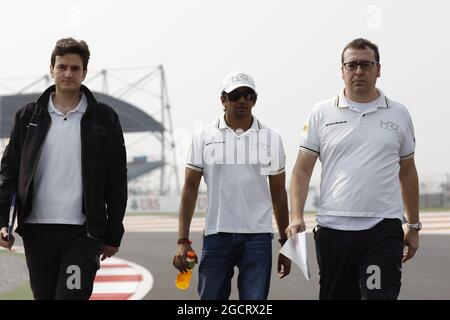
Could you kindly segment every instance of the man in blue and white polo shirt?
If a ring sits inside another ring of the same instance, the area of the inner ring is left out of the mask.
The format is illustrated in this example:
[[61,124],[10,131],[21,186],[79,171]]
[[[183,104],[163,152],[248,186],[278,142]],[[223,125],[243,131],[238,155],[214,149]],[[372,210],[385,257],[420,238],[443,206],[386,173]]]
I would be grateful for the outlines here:
[[[213,300],[229,298],[235,265],[239,268],[238,287],[239,299],[267,299],[270,283],[272,260],[272,240],[273,236],[272,217],[273,211],[281,237],[279,242],[284,243],[286,237],[284,232],[289,222],[287,199],[285,187],[285,154],[280,136],[274,131],[264,126],[251,113],[257,99],[255,83],[247,73],[235,72],[228,75],[223,81],[221,101],[226,113],[215,122],[194,137],[187,161],[185,179],[180,208],[178,248],[173,261],[174,266],[181,271],[187,271],[185,253],[190,250],[189,230],[197,197],[199,184],[203,175],[208,191],[208,205],[205,224],[202,253],[200,258],[198,292],[201,299]],[[291,263],[289,259],[280,254],[278,258],[278,273],[281,278],[289,274]]]
[[[342,53],[342,77],[346,86],[339,95],[316,105],[303,128],[299,154],[293,171],[291,188],[292,210],[292,221],[286,233],[290,236],[305,229],[303,210],[311,176],[317,157],[322,163],[320,194],[317,217],[317,225],[314,231],[317,258],[320,271],[320,299],[398,299],[401,283],[402,263],[413,257],[419,245],[418,231],[420,230],[418,196],[418,177],[414,161],[415,141],[413,125],[407,109],[402,105],[386,97],[382,91],[376,88],[376,81],[380,74],[380,61],[378,47],[366,39],[355,39],[346,46]],[[405,210],[408,228],[404,235],[402,225]],[[405,244],[408,248],[404,256],[403,250]]]

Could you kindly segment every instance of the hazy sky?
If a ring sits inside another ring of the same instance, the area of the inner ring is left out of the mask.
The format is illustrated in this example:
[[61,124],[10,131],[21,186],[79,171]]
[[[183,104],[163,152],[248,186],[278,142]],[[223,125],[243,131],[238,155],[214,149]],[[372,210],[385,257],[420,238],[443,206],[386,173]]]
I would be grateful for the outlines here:
[[[287,175],[289,179],[297,153],[300,130],[314,104],[337,94],[344,85],[340,77],[340,54],[343,47],[355,37],[366,37],[380,46],[382,74],[377,84],[388,97],[406,105],[410,112],[415,126],[417,143],[416,163],[422,179],[436,179],[450,171],[450,108],[445,98],[450,89],[450,41],[448,35],[450,5],[448,1],[387,0],[311,1],[213,0],[115,1],[107,0],[85,1],[16,0],[0,2],[0,32],[1,42],[0,79],[30,75],[40,75],[48,71],[50,53],[57,39],[70,36],[86,40],[91,50],[90,70],[144,66],[163,64],[165,68],[175,131],[180,146],[187,145],[195,126],[212,122],[222,113],[219,98],[221,81],[228,72],[242,69],[254,76],[259,97],[254,113],[261,122],[279,131],[284,141],[287,158]],[[320,170],[317,165],[313,181],[317,183]],[[183,161],[185,149],[179,149]]]

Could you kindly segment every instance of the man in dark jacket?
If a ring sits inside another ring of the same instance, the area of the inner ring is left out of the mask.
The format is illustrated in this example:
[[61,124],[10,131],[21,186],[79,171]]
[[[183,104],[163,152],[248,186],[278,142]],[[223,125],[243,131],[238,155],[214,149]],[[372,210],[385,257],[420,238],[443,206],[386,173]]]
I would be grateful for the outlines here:
[[88,88],[81,84],[85,78],[90,54],[86,42],[68,38],[57,41],[51,57],[50,73],[55,83],[42,94],[36,102],[28,104],[17,112],[9,143],[3,154],[0,171],[0,246],[10,249],[14,242],[13,234],[8,234],[8,220],[12,197],[15,193],[18,223],[16,231],[22,236],[34,299],[89,299],[92,293],[94,278],[102,260],[117,254],[124,231],[122,222],[127,203],[127,182],[126,153],[122,131],[117,114],[107,105],[98,103]]

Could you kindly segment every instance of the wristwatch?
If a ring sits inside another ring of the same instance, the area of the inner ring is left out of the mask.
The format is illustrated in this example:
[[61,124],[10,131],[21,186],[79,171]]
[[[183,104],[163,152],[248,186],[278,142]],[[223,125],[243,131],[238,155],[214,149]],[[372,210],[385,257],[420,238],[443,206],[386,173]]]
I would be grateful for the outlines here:
[[422,223],[420,222],[416,223],[413,224],[407,223],[407,227],[410,229],[414,229],[418,230],[418,231],[422,229]]

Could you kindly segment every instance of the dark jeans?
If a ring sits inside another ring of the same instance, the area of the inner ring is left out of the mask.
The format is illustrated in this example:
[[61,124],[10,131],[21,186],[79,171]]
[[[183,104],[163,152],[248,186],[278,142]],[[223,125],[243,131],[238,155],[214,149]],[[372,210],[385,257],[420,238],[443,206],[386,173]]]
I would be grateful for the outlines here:
[[100,266],[99,258],[101,245],[100,241],[90,238],[86,234],[86,227],[78,225],[50,224],[25,224],[23,231],[23,240],[31,287],[36,300],[72,299],[83,300],[89,299],[92,293],[95,275]]
[[202,253],[199,268],[199,275],[198,292],[202,300],[228,300],[231,290],[231,280],[234,274],[234,267],[237,266],[239,270],[238,281],[239,300],[263,300],[267,299],[270,285],[270,281],[272,262],[272,233],[247,234],[231,233],[218,233],[204,237]]
[[379,299],[397,299],[400,291],[401,282],[403,247],[403,231],[400,219],[385,219],[371,229],[359,231],[343,231],[322,227],[316,227],[314,234],[316,252],[320,273],[320,299],[362,299],[366,300]]

